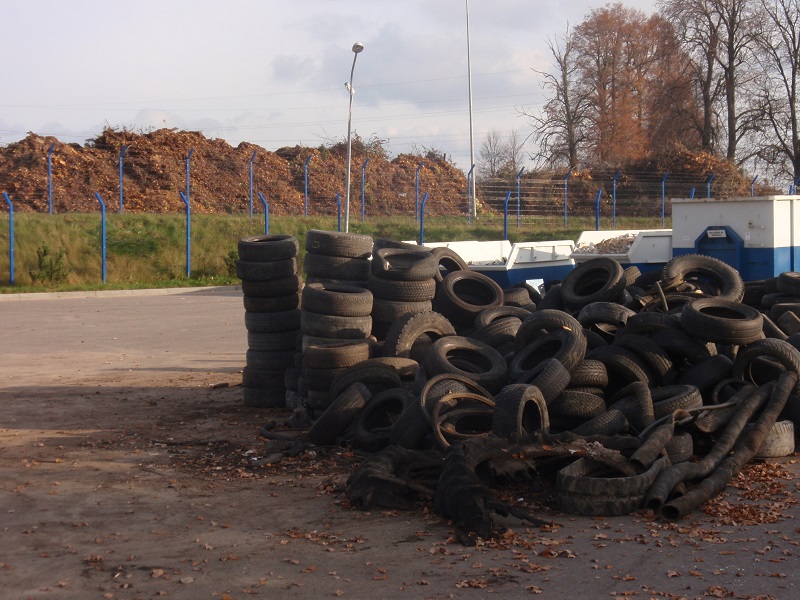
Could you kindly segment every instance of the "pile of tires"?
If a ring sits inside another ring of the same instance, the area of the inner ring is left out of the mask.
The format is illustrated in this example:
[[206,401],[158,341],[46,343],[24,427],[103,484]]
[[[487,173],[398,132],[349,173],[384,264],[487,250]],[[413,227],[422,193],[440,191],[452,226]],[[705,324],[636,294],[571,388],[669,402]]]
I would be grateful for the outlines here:
[[245,326],[247,330],[248,347],[242,383],[244,405],[254,407],[284,407],[286,403],[286,372],[293,364],[293,354],[298,342],[301,319],[300,309],[302,282],[297,269],[298,240],[293,236],[276,234],[246,237],[238,241],[237,275],[242,281]]
[[310,230],[306,232],[305,246],[306,253],[303,262],[306,283],[348,283],[364,287],[370,271],[370,258],[373,246],[372,236],[323,230]]
[[[412,451],[440,453],[493,437],[512,440],[538,432],[584,438],[624,448],[625,465],[610,465],[588,458],[568,464],[555,479],[562,510],[584,514],[620,515],[641,508],[653,487],[674,476],[675,467],[710,460],[763,446],[762,457],[794,450],[788,442],[800,417],[800,386],[786,388],[800,372],[800,336],[794,320],[797,274],[786,273],[772,281],[745,283],[734,269],[711,257],[691,255],[674,258],[660,271],[645,274],[605,257],[585,261],[543,295],[525,285],[504,290],[489,278],[469,270],[457,254],[383,240],[372,245],[370,260],[363,237],[315,230],[305,245],[310,255],[339,257],[328,264],[330,278],[315,270],[302,292],[300,344],[285,353],[297,387],[296,402],[311,413],[309,439],[317,445],[347,444],[371,453],[393,446]],[[349,281],[335,267],[349,261],[365,261]],[[745,428],[741,414],[756,425]]]

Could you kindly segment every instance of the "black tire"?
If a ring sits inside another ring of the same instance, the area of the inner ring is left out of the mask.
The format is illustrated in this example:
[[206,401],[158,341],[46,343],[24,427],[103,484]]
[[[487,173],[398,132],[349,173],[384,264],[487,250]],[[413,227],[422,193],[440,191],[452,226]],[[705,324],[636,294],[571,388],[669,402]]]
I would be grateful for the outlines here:
[[684,304],[681,314],[681,325],[688,334],[703,340],[720,344],[745,345],[762,338],[763,319],[761,313],[755,309],[746,305],[716,298],[700,298]]
[[609,387],[614,391],[636,381],[640,381],[652,387],[653,377],[648,368],[638,356],[629,351],[617,346],[606,346],[594,350],[587,354],[587,358],[598,360],[604,363],[609,375]]
[[676,257],[670,260],[664,267],[662,271],[662,284],[665,290],[672,289],[685,282],[700,282],[707,288],[714,287],[716,297],[734,302],[741,302],[744,295],[744,282],[739,274],[734,268],[720,260],[709,256],[690,254]]
[[569,418],[587,420],[606,412],[606,404],[603,398],[590,393],[575,391],[567,389],[548,405],[548,411],[552,417]]
[[641,312],[630,316],[625,323],[625,327],[618,331],[616,335],[639,334],[648,334],[665,329],[670,330],[681,330],[680,320],[674,316],[659,312],[649,311],[647,312]]
[[243,303],[245,311],[254,312],[281,312],[300,308],[300,295],[296,292],[287,295],[267,297],[247,296],[243,296]]
[[777,288],[779,292],[797,297],[800,297],[800,272],[794,272],[788,271],[780,274],[777,279]]
[[434,277],[436,281],[441,283],[446,275],[455,271],[468,270],[468,265],[456,252],[449,248],[445,247],[436,247],[431,250],[431,253],[434,257],[437,263],[436,270]]
[[361,383],[355,382],[338,395],[313,424],[308,433],[309,439],[315,444],[320,446],[333,444],[338,437],[349,427],[371,396],[370,391]]
[[432,344],[425,362],[426,370],[429,376],[447,373],[454,373],[472,379],[491,392],[497,391],[505,384],[507,376],[507,365],[502,355],[486,344],[460,336],[447,336],[437,340]]
[[369,290],[354,285],[329,283],[325,284],[314,283],[305,285],[302,294],[303,309],[316,313],[347,317],[365,317],[371,314],[373,306],[373,296]]
[[257,388],[278,387],[285,386],[283,370],[266,370],[245,366],[242,372],[242,385],[245,387]]
[[627,430],[628,426],[628,422],[624,414],[618,410],[612,409],[601,414],[580,425],[571,431],[577,435],[585,436],[598,435],[605,435],[609,436],[618,434]]
[[433,300],[436,290],[436,283],[434,279],[428,279],[416,281],[398,281],[387,279],[370,274],[367,280],[367,287],[373,294],[374,298],[388,300],[403,302],[414,302],[429,301]]
[[251,312],[247,311],[244,314],[244,320],[247,331],[264,333],[286,331],[292,330],[299,331],[301,323],[301,310],[295,309],[287,311],[266,313]]
[[642,335],[630,334],[621,337],[615,341],[615,345],[630,351],[640,357],[654,377],[653,383],[657,386],[670,385],[674,383],[677,377],[677,373],[672,361],[666,351],[646,336]]
[[370,358],[370,343],[366,341],[354,343],[348,343],[333,341],[332,342],[311,344],[306,347],[303,353],[304,362],[307,367],[319,369],[344,368],[350,367]]
[[359,258],[369,258],[372,252],[373,240],[371,236],[359,234],[312,229],[306,232],[305,241],[305,249],[309,253],[340,257]]
[[361,317],[348,317],[315,313],[304,309],[301,313],[301,331],[306,335],[329,338],[352,339],[364,339],[369,337],[372,327],[372,320],[371,316]]
[[285,369],[294,365],[294,353],[291,351],[259,351],[247,349],[246,354],[246,365],[251,368],[272,371],[276,371]]
[[608,372],[605,365],[600,361],[589,359],[585,359],[580,362],[569,372],[570,375],[569,388],[582,387],[592,387],[605,388],[608,384]]
[[346,368],[314,368],[310,367],[306,364],[303,365],[301,377],[306,381],[309,390],[318,391],[329,391],[332,383]]
[[238,241],[238,255],[240,260],[255,262],[283,260],[296,257],[299,250],[299,244],[296,236],[281,234],[267,234],[244,237]]
[[236,274],[240,279],[248,281],[266,281],[277,280],[287,278],[297,274],[297,262],[295,258],[288,258],[288,259],[269,261],[250,261],[236,260]]
[[474,323],[475,329],[485,326],[496,320],[512,317],[519,319],[520,323],[527,317],[530,316],[531,312],[520,307],[515,307],[503,305],[482,310],[476,315]]
[[665,447],[665,450],[672,464],[676,464],[680,462],[684,462],[690,460],[694,454],[694,443],[691,433],[686,432],[675,433]]
[[571,310],[579,310],[583,307],[594,302],[604,301],[615,302],[625,287],[624,270],[618,262],[610,258],[598,257],[579,264],[566,275],[561,285],[561,296],[565,306]]
[[775,458],[789,456],[795,451],[795,433],[794,423],[788,419],[775,422],[755,455],[756,458]]
[[659,474],[670,465],[669,458],[663,457],[657,460],[646,472],[632,476],[624,476],[588,458],[581,458],[559,471],[556,483],[560,508],[566,512],[573,514],[592,516],[619,516],[629,514],[642,507],[647,492]]
[[636,283],[642,275],[640,270],[636,265],[632,265],[625,268],[623,272],[623,277],[625,281],[626,287],[635,285]]
[[578,320],[585,329],[596,324],[607,324],[619,328],[624,327],[628,319],[636,314],[634,311],[614,302],[594,302],[584,306],[580,311],[577,317]]
[[778,363],[786,370],[796,373],[800,376],[800,352],[787,341],[772,339],[765,339],[754,342],[740,351],[733,363],[731,376],[760,385],[768,382],[758,380],[757,371],[753,368],[753,363],[757,358],[764,357],[769,358]]
[[295,329],[282,332],[271,332],[265,333],[248,331],[247,336],[248,348],[255,351],[273,352],[278,351],[283,352],[292,351],[296,348],[298,332]]
[[536,367],[542,362],[550,358],[554,358],[560,361],[568,372],[583,360],[586,347],[583,332],[575,332],[565,329],[558,331],[554,331],[536,339],[515,353],[509,365],[508,372],[510,378],[514,381],[519,381],[525,373]]
[[412,393],[401,388],[392,388],[372,396],[358,414],[353,425],[353,435],[355,443],[366,451],[373,452],[379,451],[388,445],[390,441],[390,434],[393,426],[407,406],[415,400]]
[[514,317],[501,318],[487,325],[477,328],[466,336],[481,341],[497,349],[501,347],[509,347],[513,352],[513,346],[517,330],[521,324],[521,320]]
[[[397,319],[389,328],[387,332],[383,351],[385,356],[394,356],[414,359],[418,362],[423,362],[427,354],[427,350],[420,347],[417,343],[424,335],[428,344],[443,337],[455,335],[455,330],[450,322],[442,315],[436,312],[431,311],[405,315]],[[424,349],[424,353],[417,350]]]
[[437,269],[437,261],[429,251],[422,249],[413,250],[392,248],[383,248],[373,252],[373,258],[371,262],[371,273],[377,277],[394,280],[413,281],[427,280],[435,277]]
[[663,329],[663,330],[656,331],[649,335],[650,339],[655,342],[668,353],[672,359],[674,364],[682,364],[687,361],[690,364],[697,364],[716,354],[716,348],[712,344],[713,350],[707,344],[696,338],[690,336],[682,330]]
[[507,288],[502,290],[503,292],[503,301],[504,305],[516,307],[522,307],[531,304],[531,300],[527,290],[520,288]]
[[570,373],[558,359],[550,358],[541,362],[533,369],[525,373],[519,378],[518,383],[523,383],[536,386],[541,392],[546,404],[548,405],[566,389],[570,382]]
[[468,271],[456,271],[448,274],[439,287],[434,302],[434,307],[456,325],[472,327],[478,313],[489,308],[497,307],[503,305],[503,292],[499,285],[483,273]]
[[330,394],[333,399],[353,383],[358,382],[366,385],[373,394],[388,389],[402,387],[402,382],[399,374],[392,366],[377,362],[373,358],[343,370],[332,382],[330,388]]
[[302,289],[303,284],[302,277],[296,274],[285,278],[267,281],[251,281],[243,280],[241,285],[244,296],[257,297],[263,297],[282,296],[297,293]]
[[552,332],[565,329],[583,335],[583,329],[579,322],[573,317],[561,311],[552,309],[543,309],[532,313],[525,318],[517,332],[515,343],[515,350],[519,351],[537,338]]
[[537,311],[552,309],[560,310],[564,309],[564,303],[561,291],[561,284],[556,284],[548,288],[542,299],[537,305]]
[[702,397],[699,391],[696,387],[689,385],[675,385],[671,386],[665,386],[651,391],[651,396],[653,404],[653,413],[656,420],[671,414],[676,410],[683,409],[696,408],[702,406]]
[[432,311],[432,304],[429,300],[417,302],[403,302],[391,300],[379,299],[374,299],[373,303],[372,316],[376,321],[385,322],[393,322],[405,315]]
[[677,381],[678,385],[691,385],[697,388],[703,396],[713,392],[713,388],[721,381],[730,377],[733,365],[733,361],[725,355],[718,354],[710,357],[690,367],[684,369]]
[[538,430],[548,431],[549,427],[549,420],[547,408],[544,398],[540,390],[535,385],[519,384],[511,384],[502,388],[494,397],[495,403],[493,421],[493,432],[500,437],[520,437]]
[[366,281],[370,270],[370,262],[368,258],[359,258],[332,256],[310,253],[306,253],[303,264],[304,272],[307,277],[315,277],[330,281],[353,281],[361,282]]

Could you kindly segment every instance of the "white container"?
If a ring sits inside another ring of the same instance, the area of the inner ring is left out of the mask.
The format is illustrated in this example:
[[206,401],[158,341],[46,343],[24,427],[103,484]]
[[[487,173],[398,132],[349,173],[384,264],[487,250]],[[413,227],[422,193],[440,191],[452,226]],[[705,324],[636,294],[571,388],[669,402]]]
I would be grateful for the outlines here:
[[591,244],[597,244],[620,236],[629,235],[635,236],[633,242],[626,252],[618,253],[592,253],[574,252],[571,256],[578,264],[599,257],[613,258],[625,266],[636,266],[643,272],[661,267],[673,257],[672,245],[673,241],[672,229],[658,229],[656,230],[624,230],[602,231],[585,231],[581,233],[576,246],[579,247]]

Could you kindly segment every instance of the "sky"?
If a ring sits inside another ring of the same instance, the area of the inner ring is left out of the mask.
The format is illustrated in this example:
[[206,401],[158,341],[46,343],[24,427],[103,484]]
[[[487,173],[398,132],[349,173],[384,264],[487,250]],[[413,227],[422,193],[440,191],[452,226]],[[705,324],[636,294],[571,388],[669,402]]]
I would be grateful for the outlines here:
[[[477,160],[481,143],[491,130],[506,137],[513,129],[521,140],[531,133],[530,119],[523,114],[538,111],[544,102],[539,72],[552,69],[547,43],[608,2],[592,0],[469,0],[469,54],[467,50],[467,0],[136,0],[131,3],[103,0],[0,0],[4,55],[0,63],[0,146],[16,141],[32,132],[82,144],[108,127],[144,132],[163,127],[203,132],[207,137],[224,139],[234,146],[245,140],[270,150],[297,145],[314,147],[346,140],[349,96],[344,84],[349,80],[355,41],[365,46],[357,58],[353,78],[352,131],[365,139],[383,139],[390,155],[437,150],[465,171],[470,166],[469,72],[472,76],[474,152]],[[620,0],[623,5],[652,14],[656,0]]]

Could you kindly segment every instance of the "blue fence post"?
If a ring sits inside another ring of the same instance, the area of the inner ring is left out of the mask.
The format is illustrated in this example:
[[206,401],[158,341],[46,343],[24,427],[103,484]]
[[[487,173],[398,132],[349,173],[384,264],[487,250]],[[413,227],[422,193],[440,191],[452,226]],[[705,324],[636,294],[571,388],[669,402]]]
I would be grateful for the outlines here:
[[106,206],[98,191],[94,194],[100,205],[101,211],[101,265],[102,283],[106,283],[107,268],[106,259]]
[[253,217],[253,209],[254,173],[254,161],[257,154],[257,150],[254,150],[251,156],[249,163],[249,216],[251,220]]
[[123,212],[124,198],[123,175],[123,162],[124,156],[128,147],[127,145],[122,145],[119,156],[119,213],[122,214]]
[[521,222],[521,217],[520,213],[521,207],[521,193],[520,180],[523,173],[525,169],[524,165],[519,171],[516,178],[517,186],[517,226],[519,229]]
[[54,149],[55,142],[51,144],[48,150],[47,159],[47,166],[48,188],[48,203],[49,213],[52,214],[53,212],[53,193],[52,170],[52,156]]
[[473,175],[474,170],[476,165],[472,164],[468,172],[467,177],[467,205],[468,225],[471,224],[471,217],[472,213],[471,206],[471,182]]
[[671,172],[666,172],[661,181],[661,201],[662,199],[661,208],[661,220],[662,228],[666,227],[665,226],[665,183]]
[[9,207],[9,282],[11,286],[15,285],[15,266],[14,247],[15,243],[14,234],[14,211],[12,202],[8,194],[4,192],[3,195]]
[[269,206],[266,199],[263,194],[259,190],[258,195],[264,206],[265,215],[264,218],[264,231],[265,235],[269,235]]
[[563,185],[564,191],[563,211],[564,227],[566,228],[568,224],[568,181],[570,177],[572,172],[572,168],[571,167],[564,177],[564,181]]
[[617,181],[620,176],[620,171],[616,171],[615,175],[613,179],[612,198],[612,229],[616,229],[616,199]]
[[192,147],[189,151],[185,160],[186,164],[185,171],[185,193],[187,205],[191,198],[190,193],[191,186],[190,185],[190,161],[194,150]]
[[187,278],[190,278],[191,266],[191,215],[190,200],[188,196],[181,191],[179,191],[180,196],[185,205],[186,215],[186,274]]
[[599,231],[600,217],[600,202],[603,190],[602,188],[599,188],[596,196],[595,203],[595,211],[596,231]]
[[304,166],[304,216],[307,217],[308,215],[308,166],[311,159],[313,155],[309,155],[305,161]]
[[419,173],[424,164],[424,161],[421,161],[418,165],[416,169],[415,176],[415,220],[419,221],[419,208],[420,204],[419,195],[419,182],[420,178]]
[[336,196],[337,214],[337,231],[341,232],[341,194],[337,192]]
[[755,184],[758,178],[758,175],[756,175],[751,182],[750,186],[751,192],[751,197],[753,197],[755,196],[754,189]]
[[428,196],[427,191],[423,196],[420,207],[419,214],[419,244],[421,247],[424,243],[424,221],[425,207],[427,202]]
[[511,191],[508,191],[505,198],[504,203],[504,210],[503,233],[503,239],[508,241],[508,205],[511,195]]
[[370,159],[366,158],[362,165],[361,170],[361,220],[364,221],[365,219],[365,171]]
[[695,187],[692,187],[690,190],[690,196],[689,196],[692,200],[695,196]]
[[796,188],[797,190],[798,183],[800,183],[800,177],[798,177],[798,178],[794,180],[792,192],[792,194],[796,193]]
[[711,173],[706,183],[707,187],[707,198],[711,198],[711,185],[713,181],[715,178],[715,174]]

